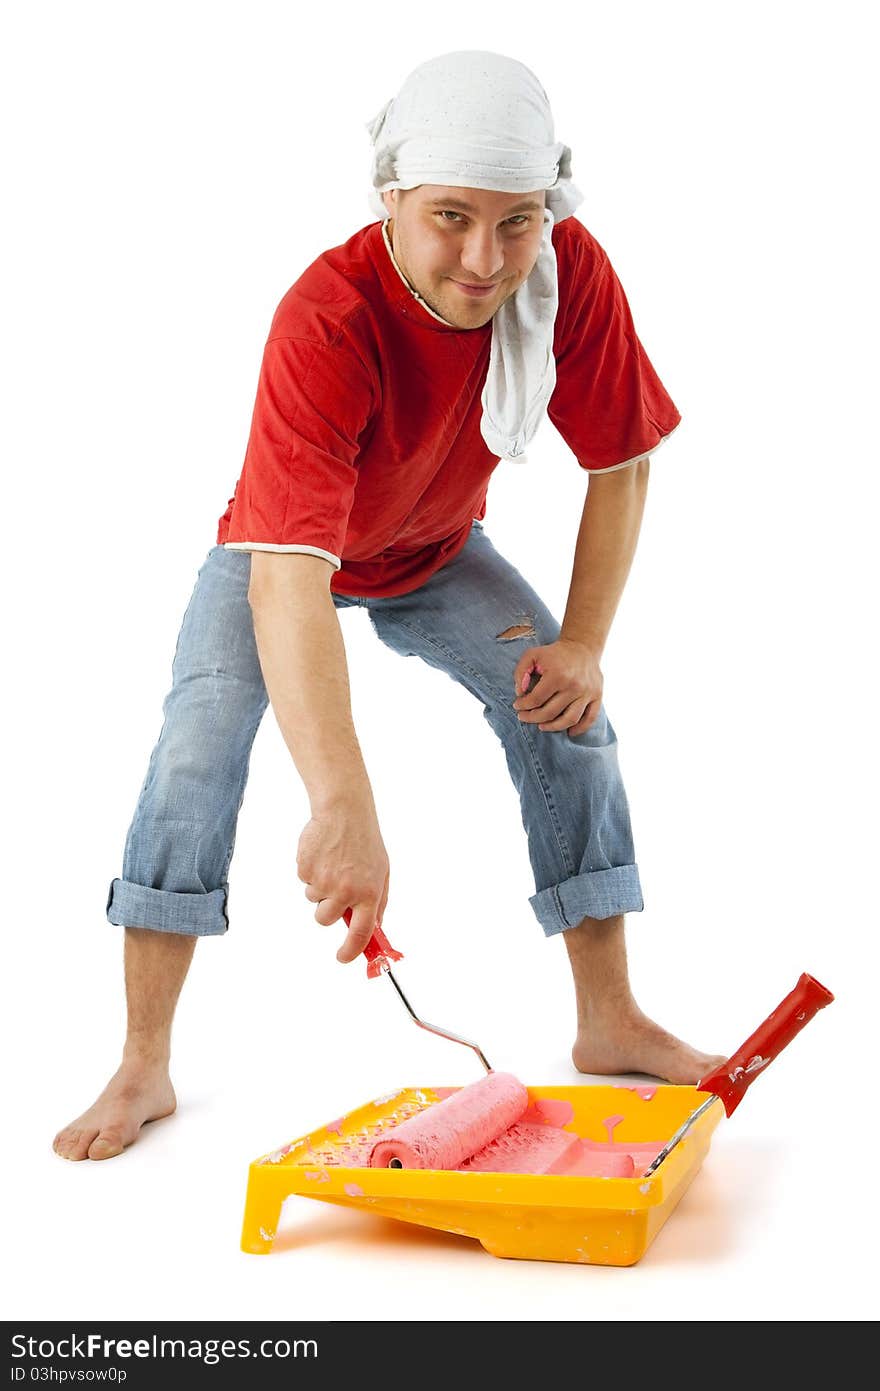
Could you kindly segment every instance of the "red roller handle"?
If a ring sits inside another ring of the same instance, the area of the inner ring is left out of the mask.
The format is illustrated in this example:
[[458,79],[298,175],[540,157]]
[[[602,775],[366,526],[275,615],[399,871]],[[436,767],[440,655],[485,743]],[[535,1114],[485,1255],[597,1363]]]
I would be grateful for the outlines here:
[[833,1001],[834,995],[811,976],[803,972],[794,988],[742,1046],[725,1062],[719,1065],[697,1084],[698,1090],[713,1092],[723,1103],[726,1114],[729,1118],[754,1080],[792,1040],[820,1009]]
[[[368,978],[374,978],[389,968],[390,961],[396,961],[402,959],[402,954],[391,946],[378,924],[364,949],[363,953],[368,962],[367,973]],[[352,910],[349,906],[344,912],[343,916],[348,926],[351,924]]]

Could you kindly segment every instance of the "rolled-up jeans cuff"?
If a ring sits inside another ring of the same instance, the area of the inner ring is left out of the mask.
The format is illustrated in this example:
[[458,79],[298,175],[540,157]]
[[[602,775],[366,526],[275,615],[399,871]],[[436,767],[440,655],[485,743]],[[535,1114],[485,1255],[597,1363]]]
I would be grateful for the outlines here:
[[228,931],[228,883],[215,890],[203,893],[175,892],[150,888],[119,878],[113,878],[105,911],[109,922],[115,925],[139,927],[184,935],[219,935]]
[[576,926],[586,917],[599,919],[642,910],[644,906],[637,865],[631,864],[578,875],[541,891],[530,897],[529,901],[546,936],[550,936]]

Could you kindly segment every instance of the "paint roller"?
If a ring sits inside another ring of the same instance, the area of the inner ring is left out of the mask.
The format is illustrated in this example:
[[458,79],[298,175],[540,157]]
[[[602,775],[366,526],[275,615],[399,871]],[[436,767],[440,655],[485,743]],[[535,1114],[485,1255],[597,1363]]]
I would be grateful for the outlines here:
[[[559,1169],[579,1142],[577,1137],[553,1128],[521,1122],[530,1102],[526,1087],[511,1074],[494,1072],[479,1045],[439,1026],[427,1023],[417,1015],[391,970],[391,962],[401,960],[403,955],[392,947],[378,924],[364,950],[368,979],[387,974],[412,1020],[423,1029],[473,1049],[486,1069],[487,1076],[465,1087],[394,1128],[393,1137],[377,1142],[368,1159],[369,1167],[430,1169],[515,1170],[522,1164],[531,1173],[549,1173]],[[603,1156],[603,1161],[626,1163],[630,1156]],[[349,906],[342,916],[349,927],[352,911]]]
[[509,1073],[491,1072],[477,1082],[461,1088],[446,1098],[396,1126],[391,1134],[374,1145],[369,1156],[369,1166],[382,1168],[455,1169],[509,1129],[527,1110],[529,1099],[526,1087]]
[[[369,1167],[448,1170],[461,1169],[472,1172],[580,1173],[604,1177],[631,1177],[634,1171],[632,1156],[622,1153],[584,1154],[579,1137],[558,1128],[522,1120],[530,1104],[527,1088],[512,1074],[494,1072],[479,1045],[447,1030],[422,1020],[415,1012],[391,969],[391,962],[401,960],[403,955],[391,946],[378,924],[364,950],[368,979],[387,974],[412,1020],[421,1028],[474,1050],[488,1074],[394,1127],[393,1133],[373,1145],[368,1160]],[[350,927],[352,911],[349,907],[342,916]]]
[[522,1119],[531,1103],[526,1087],[512,1074],[494,1072],[462,1088],[396,1126],[373,1145],[367,1162],[373,1168],[453,1170],[539,1174],[579,1174],[600,1177],[631,1177],[635,1171],[632,1156],[627,1153],[585,1153],[580,1136],[554,1126]]

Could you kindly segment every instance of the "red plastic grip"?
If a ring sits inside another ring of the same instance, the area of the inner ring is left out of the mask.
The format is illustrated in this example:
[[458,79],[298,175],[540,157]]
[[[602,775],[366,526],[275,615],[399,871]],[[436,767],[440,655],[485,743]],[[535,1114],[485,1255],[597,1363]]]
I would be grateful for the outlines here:
[[[377,976],[389,968],[390,961],[396,961],[402,959],[402,954],[392,947],[381,929],[377,923],[372,936],[365,947],[363,953],[368,961],[367,974],[369,979]],[[343,915],[347,925],[350,926],[352,914],[351,908],[347,908]]]
[[834,995],[811,976],[803,972],[794,988],[742,1046],[725,1062],[719,1065],[697,1084],[698,1090],[714,1092],[722,1101],[727,1117],[731,1115],[753,1081],[792,1040],[820,1009],[833,1001]]

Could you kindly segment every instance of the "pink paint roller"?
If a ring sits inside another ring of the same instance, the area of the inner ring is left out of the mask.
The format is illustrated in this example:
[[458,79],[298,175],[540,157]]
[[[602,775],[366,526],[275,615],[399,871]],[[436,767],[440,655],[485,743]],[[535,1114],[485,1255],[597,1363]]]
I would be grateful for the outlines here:
[[[395,1127],[392,1135],[374,1145],[369,1158],[370,1167],[450,1170],[463,1166],[475,1171],[516,1171],[548,1173],[559,1168],[579,1144],[578,1137],[552,1127],[519,1122],[530,1104],[527,1089],[511,1074],[494,1072],[478,1045],[440,1027],[426,1023],[415,1012],[391,970],[390,962],[402,959],[377,925],[364,951],[368,964],[368,979],[386,973],[414,1022],[421,1028],[475,1050],[488,1075]],[[348,926],[352,917],[350,907],[343,915]],[[625,1161],[628,1156],[614,1156],[614,1161]]]
[[388,1135],[374,1145],[369,1158],[370,1167],[429,1169],[455,1169],[512,1126],[526,1112],[529,1102],[527,1089],[511,1074],[491,1072],[485,1077],[459,1090],[398,1125]]
[[465,1086],[394,1127],[370,1149],[369,1167],[406,1169],[461,1170],[467,1172],[585,1175],[600,1177],[631,1177],[635,1169],[630,1153],[587,1152],[579,1136],[555,1126],[523,1119],[531,1102],[526,1087],[512,1074],[493,1072],[476,1082]]
[[[530,1104],[527,1089],[513,1075],[494,1072],[478,1045],[440,1027],[426,1023],[415,1012],[391,970],[390,962],[402,959],[377,924],[365,950],[368,979],[386,973],[413,1021],[421,1028],[472,1048],[489,1074],[402,1123],[372,1148],[368,1162],[370,1167],[454,1170],[459,1168],[473,1172],[519,1172],[535,1174],[579,1174],[606,1177],[629,1177],[634,1173],[633,1157],[624,1153],[586,1153],[579,1137],[562,1129],[521,1120]],[[352,913],[350,907],[342,914],[349,927]]]

